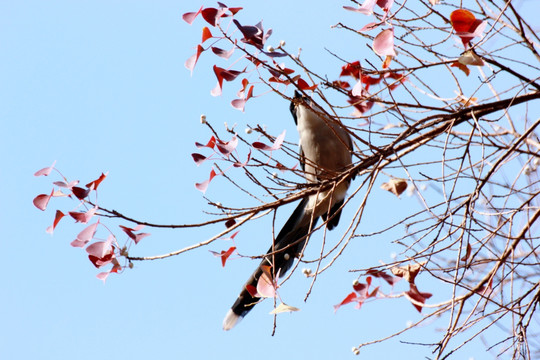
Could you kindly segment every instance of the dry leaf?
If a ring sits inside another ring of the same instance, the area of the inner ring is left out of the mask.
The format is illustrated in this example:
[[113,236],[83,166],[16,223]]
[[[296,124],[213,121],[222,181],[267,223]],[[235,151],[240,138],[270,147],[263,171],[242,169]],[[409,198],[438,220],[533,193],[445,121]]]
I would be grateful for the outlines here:
[[416,277],[422,268],[426,263],[426,261],[424,261],[424,262],[416,264],[411,265],[411,264],[406,265],[408,266],[396,267],[392,267],[391,271],[394,275],[400,277],[409,282],[413,284]]
[[283,303],[280,303],[275,309],[270,312],[270,314],[276,314],[286,312],[293,312],[300,311],[300,309]]
[[391,179],[387,182],[381,185],[381,189],[389,191],[399,197],[403,192],[407,189],[408,185],[406,180],[395,178],[397,179]]

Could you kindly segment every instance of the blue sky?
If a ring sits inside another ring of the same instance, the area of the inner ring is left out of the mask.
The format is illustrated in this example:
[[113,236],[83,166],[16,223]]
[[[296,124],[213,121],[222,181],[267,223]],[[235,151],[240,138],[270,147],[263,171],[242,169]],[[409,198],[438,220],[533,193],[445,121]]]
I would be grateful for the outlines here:
[[[406,300],[376,302],[359,311],[347,306],[334,314],[332,306],[349,293],[354,276],[346,270],[391,260],[390,255],[400,249],[368,240],[351,244],[343,258],[319,279],[308,302],[302,302],[310,282],[298,272],[281,292],[288,304],[302,308],[299,313],[279,315],[276,335],[272,337],[271,302],[262,303],[233,331],[223,332],[220,322],[256,263],[248,260],[231,260],[225,269],[207,250],[225,250],[231,243],[223,241],[201,250],[160,261],[140,262],[122,274],[110,276],[105,285],[95,277],[98,272],[87,259],[85,252],[68,245],[82,228],[63,219],[52,237],[44,231],[52,223],[55,207],[70,210],[76,205],[66,199],[55,199],[44,214],[32,206],[33,196],[50,191],[52,178],[33,178],[32,173],[56,160],[57,166],[69,180],[80,179],[84,184],[110,171],[99,192],[100,204],[150,222],[183,224],[210,218],[202,211],[210,209],[193,183],[206,179],[209,167],[196,167],[191,158],[195,141],[206,142],[211,134],[198,121],[203,112],[215,127],[236,123],[240,133],[247,125],[264,124],[273,135],[287,129],[287,141],[296,141],[295,128],[285,100],[269,94],[248,103],[245,114],[233,109],[229,104],[240,85],[227,83],[222,98],[209,96],[216,81],[210,67],[215,63],[226,66],[222,60],[204,53],[192,77],[183,65],[200,39],[201,18],[191,26],[180,20],[183,13],[197,10],[202,3],[193,1],[128,2],[124,1],[8,1],[0,3],[0,152],[4,154],[0,182],[0,214],[3,285],[0,294],[0,357],[7,359],[95,359],[99,358],[224,359],[253,356],[260,359],[291,358],[347,358],[353,345],[387,334],[420,317]],[[229,6],[243,6],[241,22],[254,24],[263,18],[265,27],[275,29],[269,42],[276,45],[283,39],[292,53],[302,46],[304,59],[317,70],[337,78],[340,63],[327,70],[327,64],[333,59],[323,48],[329,48],[352,60],[366,56],[364,45],[353,47],[348,36],[329,27],[344,18],[361,25],[366,21],[330,2],[278,1],[269,4],[241,2]],[[145,229],[153,234],[131,250],[133,255],[154,255],[169,252],[208,238],[223,228],[217,228],[181,231]],[[246,254],[257,254],[269,247],[271,218],[243,228],[237,240]],[[364,357],[418,359],[417,348],[390,341],[389,345],[362,349]],[[206,194],[215,201],[230,200],[224,180],[216,179]],[[365,217],[366,233],[372,223],[392,220],[382,207]],[[407,200],[384,195],[391,206],[406,206]],[[432,333],[423,333],[422,342],[434,340]],[[283,221],[289,210],[282,210],[277,219]],[[481,360],[483,351],[474,357]]]

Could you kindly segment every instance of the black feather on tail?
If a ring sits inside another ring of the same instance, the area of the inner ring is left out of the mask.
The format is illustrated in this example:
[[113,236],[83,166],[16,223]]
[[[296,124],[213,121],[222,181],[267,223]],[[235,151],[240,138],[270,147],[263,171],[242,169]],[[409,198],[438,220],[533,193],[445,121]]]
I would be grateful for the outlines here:
[[261,267],[273,265],[273,273],[283,276],[291,268],[295,258],[302,251],[311,228],[315,227],[318,218],[311,219],[311,215],[306,212],[306,207],[308,202],[308,198],[304,198],[287,221],[277,236],[273,247],[268,250],[267,254],[274,254],[265,257],[246,283],[237,299],[227,314],[223,322],[223,327],[226,331],[232,328],[260,301],[260,297],[254,297],[247,288],[256,289],[257,283],[263,272]]

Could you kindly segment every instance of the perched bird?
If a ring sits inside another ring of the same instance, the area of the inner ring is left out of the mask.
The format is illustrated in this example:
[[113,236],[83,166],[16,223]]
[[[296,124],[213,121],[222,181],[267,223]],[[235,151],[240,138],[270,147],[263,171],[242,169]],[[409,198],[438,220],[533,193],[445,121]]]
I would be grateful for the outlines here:
[[[228,312],[223,322],[223,330],[231,330],[260,300],[253,292],[263,271],[263,266],[273,266],[272,272],[282,277],[291,267],[296,256],[300,255],[303,250],[309,234],[316,224],[319,217],[328,222],[327,226],[330,231],[337,226],[340,218],[342,206],[350,183],[350,179],[343,179],[332,186],[315,194],[309,195],[302,199],[275,239],[266,256],[245,284],[236,301]],[[299,151],[301,166],[309,183],[316,183],[332,179],[352,165],[352,142],[349,134],[345,129],[333,120],[324,117],[323,111],[314,104],[312,100],[295,91],[295,96],[291,102],[290,109],[298,130],[300,147]]]

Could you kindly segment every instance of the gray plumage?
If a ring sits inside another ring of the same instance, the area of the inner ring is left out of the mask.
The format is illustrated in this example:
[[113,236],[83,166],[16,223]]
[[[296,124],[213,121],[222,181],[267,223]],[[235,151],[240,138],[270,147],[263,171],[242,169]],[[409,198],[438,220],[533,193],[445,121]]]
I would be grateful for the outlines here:
[[[349,180],[342,180],[326,190],[308,196],[302,199],[275,239],[274,246],[270,247],[268,254],[274,253],[264,258],[244,286],[239,296],[227,314],[223,322],[223,329],[228,330],[235,326],[261,299],[253,296],[247,288],[256,289],[258,280],[262,273],[262,266],[273,265],[273,273],[283,276],[291,267],[295,258],[302,252],[311,229],[315,227],[320,216],[325,221],[330,218],[327,224],[328,229],[332,230],[339,222],[341,211],[350,182]],[[310,100],[296,92],[290,107],[299,135],[301,165],[308,183],[315,183],[332,179],[352,165],[351,155],[352,141],[346,130],[333,120],[324,118],[323,111]]]

